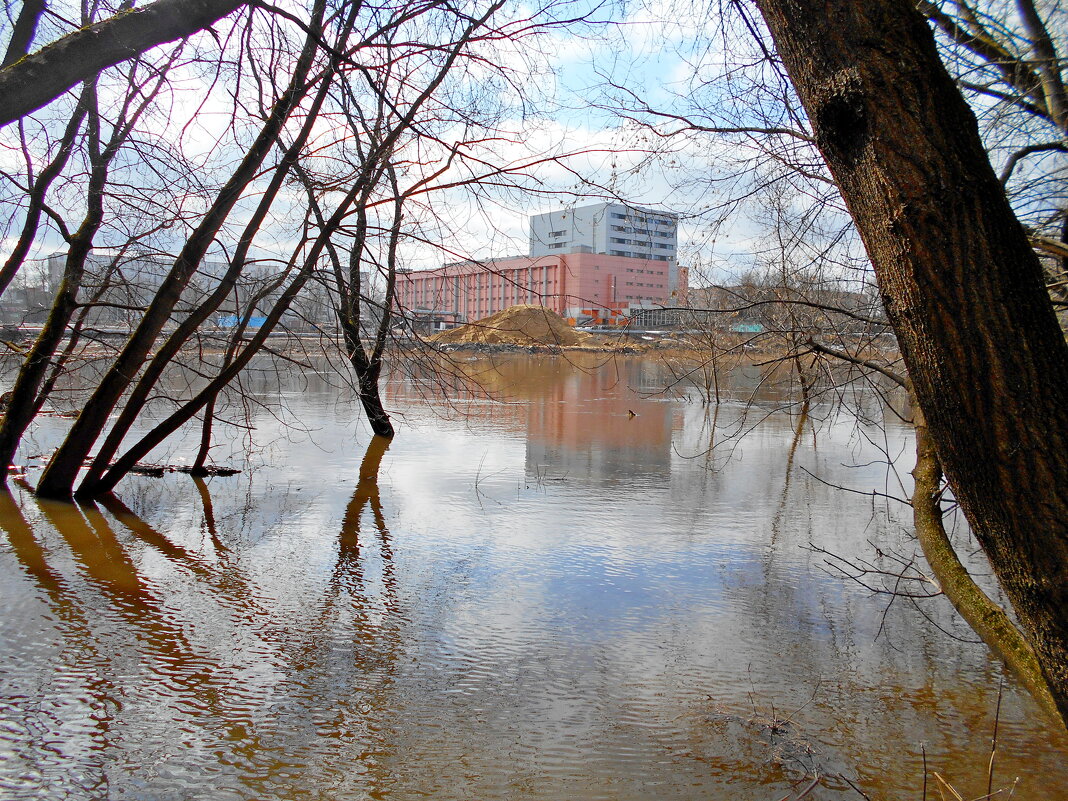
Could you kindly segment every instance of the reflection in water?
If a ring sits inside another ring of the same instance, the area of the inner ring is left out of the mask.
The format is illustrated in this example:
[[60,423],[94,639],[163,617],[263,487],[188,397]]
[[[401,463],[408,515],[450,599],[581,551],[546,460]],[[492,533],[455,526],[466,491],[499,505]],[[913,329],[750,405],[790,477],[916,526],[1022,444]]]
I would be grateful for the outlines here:
[[224,551],[228,550],[218,537],[213,505],[207,484],[204,477],[194,475],[190,477],[200,498],[203,512],[203,528],[216,551]]
[[772,541],[773,546],[778,537],[784,516],[787,511],[790,494],[790,485],[794,470],[794,463],[800,441],[809,419],[810,404],[806,399],[797,415],[796,427],[786,455],[783,486],[779,502],[771,525]]
[[670,476],[672,410],[668,404],[629,400],[613,391],[621,380],[616,371],[601,370],[588,374],[573,371],[565,380],[547,381],[537,386],[541,390],[527,407],[526,432],[527,470],[530,475],[582,478],[601,483],[622,475],[631,480],[639,479],[666,482]]
[[[880,800],[920,798],[923,756],[972,798],[983,793],[1000,669],[982,648],[945,636],[968,634],[946,608],[890,609],[821,570],[809,542],[847,556],[868,553],[867,539],[886,549],[909,549],[905,512],[829,485],[885,490],[889,476],[870,448],[871,433],[842,410],[793,417],[772,411],[778,397],[708,408],[658,396],[659,367],[646,359],[569,361],[513,356],[464,363],[484,378],[494,399],[458,394],[451,418],[415,402],[434,390],[432,374],[392,383],[387,394],[407,424],[394,442],[350,434],[358,404],[325,388],[263,383],[265,404],[276,392],[311,435],[288,439],[271,413],[254,420],[272,464],[231,479],[135,479],[100,509],[36,501],[22,488],[0,493],[0,588],[6,603],[0,626],[0,796],[21,799],[407,799],[780,798],[805,792],[813,772],[828,777],[807,798],[858,798],[846,778]],[[1044,729],[1033,705],[1010,681],[1001,714],[995,787],[1022,776],[1015,799],[1055,798],[1068,785],[1068,742]],[[883,449],[908,454],[909,429],[890,421]],[[703,456],[714,436],[717,456]]]

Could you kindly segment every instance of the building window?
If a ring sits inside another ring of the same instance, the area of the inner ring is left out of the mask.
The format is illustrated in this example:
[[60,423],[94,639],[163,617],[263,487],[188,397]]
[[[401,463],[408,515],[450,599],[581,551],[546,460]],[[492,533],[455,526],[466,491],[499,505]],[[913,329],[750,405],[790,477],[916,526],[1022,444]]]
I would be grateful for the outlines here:
[[556,231],[550,231],[548,236],[555,238],[566,236],[566,230],[560,230]]

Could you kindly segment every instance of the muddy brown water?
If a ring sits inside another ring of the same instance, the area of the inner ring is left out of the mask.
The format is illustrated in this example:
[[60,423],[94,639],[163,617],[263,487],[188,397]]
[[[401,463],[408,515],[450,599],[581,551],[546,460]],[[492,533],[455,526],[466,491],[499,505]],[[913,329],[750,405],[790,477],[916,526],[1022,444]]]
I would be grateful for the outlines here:
[[[939,598],[918,605],[873,594],[829,570],[822,548],[852,560],[875,560],[877,551],[912,556],[905,508],[884,496],[903,495],[911,441],[907,427],[862,388],[850,394],[864,420],[847,405],[819,404],[797,439],[797,416],[780,410],[784,395],[771,386],[750,407],[740,402],[757,379],[742,369],[730,378],[731,398],[715,415],[685,393],[657,394],[670,377],[654,359],[503,357],[468,361],[505,403],[457,393],[451,406],[423,403],[435,390],[430,375],[394,380],[386,393],[400,432],[388,449],[374,448],[350,395],[323,377],[269,377],[254,385],[264,405],[248,408],[255,432],[238,433],[214,452],[218,462],[242,461],[249,436],[257,443],[243,474],[199,484],[182,474],[124,481],[118,502],[84,507],[37,501],[18,484],[0,498],[0,797],[9,799],[779,799],[799,795],[820,775],[807,799],[862,799],[919,799],[928,765],[928,798],[936,798],[935,770],[969,799],[983,794],[1003,671]],[[992,785],[1019,799],[1068,798],[1068,740],[1050,729],[1010,677],[1004,678]],[[45,418],[27,441],[24,457],[49,450],[69,422]],[[156,456],[169,462],[190,457],[193,433]]]

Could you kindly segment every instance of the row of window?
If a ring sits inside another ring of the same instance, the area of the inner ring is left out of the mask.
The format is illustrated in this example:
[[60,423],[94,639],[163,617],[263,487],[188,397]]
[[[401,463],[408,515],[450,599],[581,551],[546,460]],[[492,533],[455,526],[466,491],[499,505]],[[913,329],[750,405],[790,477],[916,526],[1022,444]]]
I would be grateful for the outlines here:
[[666,262],[671,260],[669,255],[636,253],[630,251],[610,250],[609,255],[631,258],[644,258],[653,261],[662,261]]
[[651,247],[655,249],[669,250],[675,247],[670,243],[652,243],[648,241],[638,240],[630,240],[622,238],[612,237],[609,242],[616,244],[628,244],[640,247]]
[[662,238],[672,238],[674,234],[673,231],[652,230],[651,232],[648,228],[638,228],[620,225],[612,225],[611,230],[615,232],[637,234],[641,236],[646,236]]
[[[451,287],[452,292],[458,291],[462,294],[481,298],[499,296],[503,291],[505,295],[514,293],[516,287],[521,294],[546,285],[555,286],[559,281],[555,278],[535,278],[531,287],[527,287],[524,281],[517,285],[509,281],[491,288],[485,284],[474,285],[467,283],[459,287]],[[427,301],[433,298],[438,298],[450,294],[450,287],[434,287],[427,283],[420,283],[414,285],[409,294],[413,299]]]
[[610,214],[611,218],[626,221],[643,224],[649,224],[669,226],[673,225],[673,220],[665,218],[653,217],[649,217],[639,214],[624,214],[616,212]]

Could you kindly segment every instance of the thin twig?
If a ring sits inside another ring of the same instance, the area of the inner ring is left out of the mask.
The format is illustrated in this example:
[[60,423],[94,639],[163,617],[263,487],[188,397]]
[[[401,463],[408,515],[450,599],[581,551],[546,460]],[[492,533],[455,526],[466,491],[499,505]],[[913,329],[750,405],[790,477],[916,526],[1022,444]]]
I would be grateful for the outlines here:
[[990,757],[988,764],[988,776],[987,797],[991,797],[992,791],[994,762],[996,753],[1000,712],[1003,694],[1004,677],[1003,675],[999,681],[999,688],[991,747]]

